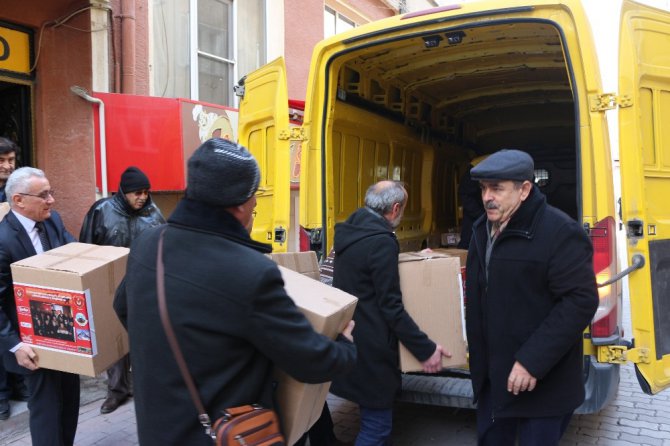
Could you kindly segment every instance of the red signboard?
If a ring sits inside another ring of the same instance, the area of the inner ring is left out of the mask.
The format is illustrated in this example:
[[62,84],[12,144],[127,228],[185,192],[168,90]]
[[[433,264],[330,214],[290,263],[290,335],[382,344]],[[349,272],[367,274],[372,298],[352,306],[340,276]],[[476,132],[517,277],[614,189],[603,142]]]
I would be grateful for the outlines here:
[[[231,108],[180,98],[168,98],[95,92],[93,96],[103,101],[105,112],[105,132],[104,139],[106,148],[107,176],[107,188],[109,192],[117,192],[121,174],[128,166],[136,166],[145,172],[150,179],[153,191],[184,191],[186,183],[186,160],[201,143],[214,136],[237,140],[237,111]],[[102,192],[101,157],[101,140],[99,120],[99,107],[94,105],[94,117],[96,132],[96,186]]]

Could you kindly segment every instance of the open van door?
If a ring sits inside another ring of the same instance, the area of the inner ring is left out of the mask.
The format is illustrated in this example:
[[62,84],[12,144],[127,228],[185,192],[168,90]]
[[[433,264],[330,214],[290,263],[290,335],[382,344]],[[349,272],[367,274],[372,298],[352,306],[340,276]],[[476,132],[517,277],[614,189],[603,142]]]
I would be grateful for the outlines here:
[[629,286],[634,344],[627,354],[627,359],[635,363],[638,380],[645,393],[656,394],[670,385],[670,206],[668,202],[670,195],[670,96],[670,59],[667,54],[670,43],[670,13],[624,0],[622,7],[619,59],[619,144],[622,181],[622,218],[626,229],[628,258],[631,265],[642,266],[629,275]]
[[252,239],[265,243],[272,243],[274,252],[287,252],[287,239],[289,232],[290,204],[290,155],[288,99],[285,64],[283,58],[279,58],[249,74],[236,89],[237,94],[241,96],[238,127],[238,135],[239,143],[248,148],[258,161],[261,171],[260,189],[257,195],[256,215],[252,232]]

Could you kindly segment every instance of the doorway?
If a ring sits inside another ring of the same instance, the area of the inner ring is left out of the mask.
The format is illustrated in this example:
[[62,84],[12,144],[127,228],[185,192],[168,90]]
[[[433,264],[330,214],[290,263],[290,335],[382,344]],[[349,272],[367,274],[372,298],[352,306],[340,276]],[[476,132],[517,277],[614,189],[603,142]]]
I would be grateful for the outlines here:
[[15,142],[20,147],[20,153],[17,154],[17,167],[34,165],[33,153],[34,153],[33,147],[31,85],[13,82],[0,78],[0,136],[5,137]]

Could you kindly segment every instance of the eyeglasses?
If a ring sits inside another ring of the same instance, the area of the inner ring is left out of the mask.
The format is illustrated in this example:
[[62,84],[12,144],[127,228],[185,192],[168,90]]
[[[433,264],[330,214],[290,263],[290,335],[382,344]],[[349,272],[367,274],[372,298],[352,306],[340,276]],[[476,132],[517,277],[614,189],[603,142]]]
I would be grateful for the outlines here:
[[36,197],[41,199],[45,201],[50,197],[55,198],[55,192],[52,188],[52,190],[42,192],[38,194],[20,193],[18,193],[19,195]]

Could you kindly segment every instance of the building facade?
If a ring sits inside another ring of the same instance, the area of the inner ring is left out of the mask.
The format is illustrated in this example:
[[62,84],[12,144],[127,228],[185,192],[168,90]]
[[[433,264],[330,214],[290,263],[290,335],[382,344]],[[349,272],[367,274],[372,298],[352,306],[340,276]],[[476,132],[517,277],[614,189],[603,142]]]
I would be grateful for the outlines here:
[[[337,32],[412,9],[437,6],[433,0],[168,0],[3,0],[0,12],[0,135],[10,137],[21,146],[20,164],[43,168],[57,193],[55,208],[61,213],[70,232],[77,234],[84,214],[101,192],[96,175],[97,140],[94,92],[190,99],[234,108],[239,104],[232,87],[239,78],[279,56],[285,56],[290,98],[304,99],[312,48],[318,41]],[[179,191],[166,191],[165,197],[157,190],[158,202],[169,209]],[[123,147],[108,147],[107,157],[113,157]],[[139,165],[132,155],[124,155],[127,165]],[[124,132],[123,128],[107,128],[108,132]]]

